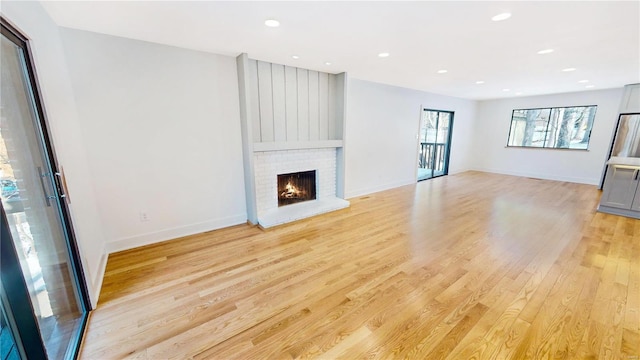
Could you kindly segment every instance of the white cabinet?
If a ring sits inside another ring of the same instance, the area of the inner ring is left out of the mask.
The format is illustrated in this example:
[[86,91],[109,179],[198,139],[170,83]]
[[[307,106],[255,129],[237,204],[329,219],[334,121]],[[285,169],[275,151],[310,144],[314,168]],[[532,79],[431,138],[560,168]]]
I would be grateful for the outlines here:
[[598,211],[608,213],[636,218],[640,218],[640,166],[622,165],[609,165],[602,195]]

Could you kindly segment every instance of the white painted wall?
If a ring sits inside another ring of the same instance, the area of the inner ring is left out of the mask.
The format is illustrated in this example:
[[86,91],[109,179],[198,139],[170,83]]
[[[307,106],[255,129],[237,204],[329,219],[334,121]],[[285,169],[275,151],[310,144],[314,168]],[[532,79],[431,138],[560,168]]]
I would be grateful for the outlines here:
[[3,1],[2,6],[2,15],[26,34],[29,38],[52,140],[58,160],[65,170],[69,194],[72,201],[70,205],[71,215],[92,302],[96,306],[102,281],[106,259],[104,240],[104,231],[98,211],[96,198],[86,155],[86,144],[80,130],[80,119],[77,113],[68,71],[57,25],[50,18],[38,2]]
[[347,90],[347,109],[345,141],[345,197],[349,198],[417,182],[416,181],[419,122],[423,108],[454,111],[454,121],[449,172],[451,174],[467,170],[471,167],[470,155],[475,150],[471,148],[476,101],[468,100],[439,95],[416,90],[386,85],[357,79],[349,78]]
[[[89,180],[96,188],[98,203],[104,225],[108,251],[112,252],[245,222],[246,216],[239,107],[237,70],[234,58],[106,35],[62,28],[61,32],[79,113],[82,119],[81,128],[86,141],[92,174]],[[149,221],[141,221],[140,212],[147,212]]]
[[[477,170],[537,178],[592,184],[598,184],[606,161],[614,129],[617,119],[623,88],[606,90],[569,93],[562,94],[483,101],[478,104],[476,131],[473,145],[475,149],[472,168]],[[548,107],[577,106],[582,105],[598,105],[588,151],[540,149],[506,147],[512,113],[513,109]]]

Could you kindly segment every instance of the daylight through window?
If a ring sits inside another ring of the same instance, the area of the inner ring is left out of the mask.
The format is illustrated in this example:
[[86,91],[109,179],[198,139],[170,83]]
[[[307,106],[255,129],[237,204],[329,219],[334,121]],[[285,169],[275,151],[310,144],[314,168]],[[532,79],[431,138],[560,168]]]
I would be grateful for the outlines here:
[[542,148],[587,149],[594,120],[597,106],[580,106],[576,107],[564,107],[529,109],[519,109],[513,110],[508,142],[508,147],[533,147]]

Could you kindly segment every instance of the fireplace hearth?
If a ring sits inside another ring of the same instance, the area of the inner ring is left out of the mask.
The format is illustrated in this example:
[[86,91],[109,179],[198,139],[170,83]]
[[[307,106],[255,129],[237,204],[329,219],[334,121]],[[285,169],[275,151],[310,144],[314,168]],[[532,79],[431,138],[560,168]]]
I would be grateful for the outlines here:
[[278,207],[292,204],[316,199],[316,173],[315,169],[310,171],[282,174],[277,174]]

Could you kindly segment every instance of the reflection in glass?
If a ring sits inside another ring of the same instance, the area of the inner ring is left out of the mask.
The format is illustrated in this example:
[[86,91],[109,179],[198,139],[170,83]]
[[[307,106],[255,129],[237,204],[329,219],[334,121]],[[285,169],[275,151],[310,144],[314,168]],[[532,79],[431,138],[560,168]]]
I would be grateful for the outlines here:
[[[12,330],[9,326],[9,322],[6,316],[3,299],[4,299],[4,294],[0,294],[0,359],[7,360],[18,360],[21,358],[20,353],[15,342]],[[0,286],[0,291],[4,291],[1,288]]]
[[1,198],[24,278],[43,342],[50,359],[63,359],[76,349],[71,345],[78,335],[84,310],[77,289],[69,255],[66,234],[62,226],[59,198],[55,196],[56,191],[52,171],[46,157],[33,96],[30,85],[26,77],[26,63],[22,48],[2,36],[0,56],[1,61],[0,165]]
[[623,157],[640,157],[640,114],[630,114],[626,115],[620,115],[617,132],[615,138],[612,156]]

